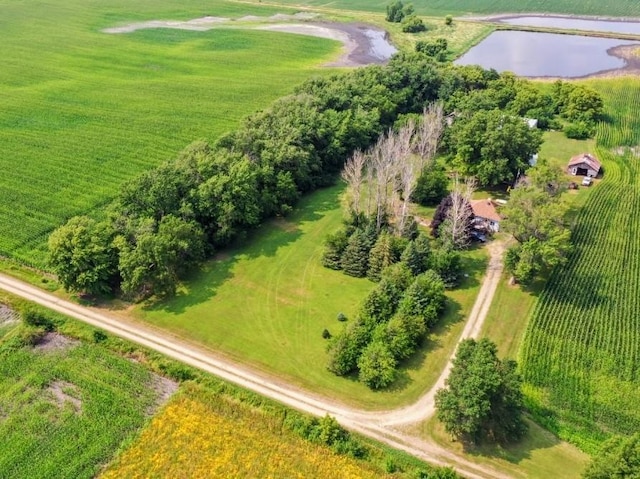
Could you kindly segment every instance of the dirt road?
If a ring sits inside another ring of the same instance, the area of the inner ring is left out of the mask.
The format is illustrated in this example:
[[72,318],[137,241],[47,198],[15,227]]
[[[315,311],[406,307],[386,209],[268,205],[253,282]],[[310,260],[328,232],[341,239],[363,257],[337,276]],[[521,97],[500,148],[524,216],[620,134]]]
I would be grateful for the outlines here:
[[[504,478],[508,477],[489,467],[475,464],[434,443],[399,431],[393,426],[419,422],[433,416],[435,391],[443,386],[451,367],[449,362],[437,382],[421,399],[411,406],[391,411],[381,412],[362,411],[344,406],[329,398],[319,396],[285,383],[278,379],[238,364],[164,332],[155,331],[142,325],[130,323],[109,316],[100,311],[69,302],[13,278],[0,274],[0,288],[21,297],[104,330],[118,336],[159,352],[167,356],[217,376],[294,408],[317,416],[332,415],[344,426],[435,464],[454,466],[460,473],[469,478]],[[489,246],[491,257],[481,289],[460,339],[477,337],[494,295],[502,270],[503,244],[495,243]]]

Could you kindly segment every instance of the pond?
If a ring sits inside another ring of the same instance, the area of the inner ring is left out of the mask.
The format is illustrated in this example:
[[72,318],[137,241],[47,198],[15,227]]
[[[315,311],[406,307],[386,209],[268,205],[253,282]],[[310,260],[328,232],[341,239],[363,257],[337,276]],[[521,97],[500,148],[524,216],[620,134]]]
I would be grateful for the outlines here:
[[373,29],[364,29],[363,32],[369,41],[369,54],[372,56],[381,60],[388,60],[398,51],[389,41],[387,32]]
[[518,16],[516,17],[505,17],[496,19],[499,22],[513,25],[543,27],[565,29],[619,33],[640,35],[640,22],[588,19],[564,17],[546,16]]
[[546,33],[511,31],[496,31],[483,41],[454,62],[460,65],[478,64],[485,68],[492,68],[500,72],[511,71],[520,76],[529,77],[552,77],[573,78],[584,77],[600,72],[620,69],[627,65],[627,61],[609,53],[612,48],[623,45],[631,45],[640,43],[621,40]]

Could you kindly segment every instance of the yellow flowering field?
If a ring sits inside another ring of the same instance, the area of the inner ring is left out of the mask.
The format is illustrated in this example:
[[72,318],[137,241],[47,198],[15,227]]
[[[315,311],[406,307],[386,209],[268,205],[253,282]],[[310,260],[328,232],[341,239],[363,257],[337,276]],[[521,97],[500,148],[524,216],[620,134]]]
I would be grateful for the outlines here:
[[248,406],[219,398],[215,400],[195,398],[182,394],[176,398],[154,418],[135,443],[118,458],[102,475],[102,479],[143,478],[275,478],[279,479],[292,478],[379,478],[384,475],[365,464],[349,457],[337,455],[328,448],[314,444],[283,430],[278,424],[278,420]]

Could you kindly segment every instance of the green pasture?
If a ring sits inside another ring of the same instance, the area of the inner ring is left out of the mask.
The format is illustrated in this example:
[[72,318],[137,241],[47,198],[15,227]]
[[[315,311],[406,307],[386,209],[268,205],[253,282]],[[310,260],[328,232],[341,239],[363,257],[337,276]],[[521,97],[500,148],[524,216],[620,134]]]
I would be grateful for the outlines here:
[[100,29],[146,20],[161,19],[190,19],[208,15],[238,17],[249,14],[266,16],[289,10],[218,1],[213,3],[196,0],[126,2],[122,0],[96,1],[65,0],[30,3],[9,0],[1,2],[0,41],[2,107],[0,111],[0,256],[11,256],[33,266],[43,267],[47,235],[72,215],[98,212],[112,198],[122,182],[163,161],[174,158],[177,152],[196,139],[215,140],[219,135],[234,128],[242,118],[270,104],[275,99],[291,92],[293,87],[313,75],[327,71],[319,66],[337,54],[338,42],[299,35],[225,28],[202,32],[163,29],[145,30],[124,34],[105,34]]
[[574,218],[573,240],[575,248],[566,266],[554,271],[540,294],[528,326],[520,353],[521,366],[526,382],[527,394],[538,419],[563,437],[572,440],[587,450],[594,451],[601,440],[611,433],[632,433],[640,428],[640,379],[638,358],[640,354],[640,328],[637,299],[640,295],[640,223],[637,218],[640,207],[639,153],[640,123],[637,114],[640,103],[640,81],[634,78],[611,79],[587,82],[603,94],[608,119],[600,125],[597,135],[597,153],[603,161],[604,177],[595,183],[588,197]]
[[[527,13],[549,13],[579,15],[621,16],[640,16],[640,4],[635,0],[612,0],[605,2],[594,0],[520,0],[516,2],[512,0],[415,0],[407,3],[412,3],[419,14],[430,15],[438,15],[453,14],[457,15],[470,14]],[[309,7],[329,7],[333,9],[372,11],[382,12],[390,2],[389,0],[337,0],[330,2],[323,0],[279,0],[270,4],[284,4],[292,6]],[[261,0],[253,0],[257,3]]]
[[335,335],[345,326],[335,318],[340,311],[352,320],[364,296],[375,286],[366,279],[357,279],[323,267],[320,262],[325,235],[341,227],[342,211],[339,202],[340,186],[318,191],[304,198],[291,217],[272,220],[257,231],[246,241],[207,264],[203,271],[190,280],[186,288],[173,299],[153,305],[139,306],[132,311],[134,317],[198,343],[315,391],[364,407],[387,408],[414,400],[433,383],[449,357],[476,296],[486,262],[486,253],[481,249],[467,253],[465,264],[469,276],[461,288],[450,293],[447,313],[441,324],[402,371],[399,379],[389,391],[373,392],[354,378],[336,377],[326,369],[326,342],[321,335],[325,328]]
[[[142,366],[94,345],[76,342],[50,348],[40,346],[13,348],[6,347],[19,326],[14,326],[13,330],[5,332],[4,344],[0,343],[0,457],[0,477],[25,479],[60,478],[78,479],[94,477],[123,443],[133,438],[140,427],[144,425],[156,402],[157,394],[150,385],[151,374]],[[4,331],[0,327],[0,341]]]

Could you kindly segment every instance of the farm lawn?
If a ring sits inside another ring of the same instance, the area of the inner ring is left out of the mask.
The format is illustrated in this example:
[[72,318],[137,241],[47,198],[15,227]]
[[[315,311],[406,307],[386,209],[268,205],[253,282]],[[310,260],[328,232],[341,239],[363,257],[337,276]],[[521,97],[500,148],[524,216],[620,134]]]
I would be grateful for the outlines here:
[[93,477],[124,442],[131,439],[153,411],[157,403],[159,392],[154,389],[153,375],[140,365],[92,344],[86,344],[52,333],[45,337],[46,341],[36,346],[9,347],[22,326],[17,326],[7,332],[0,346],[0,464],[0,477],[34,479],[50,477],[76,479]]
[[597,153],[603,161],[604,178],[593,187],[584,205],[577,213],[573,235],[574,249],[566,266],[553,272],[540,296],[528,325],[520,355],[528,400],[536,418],[563,438],[571,440],[589,452],[595,451],[602,440],[612,433],[631,433],[640,429],[640,326],[637,313],[637,299],[640,295],[640,244],[637,239],[640,234],[640,169],[637,146],[640,142],[640,120],[636,114],[640,104],[640,80],[628,78],[587,82],[603,94],[609,122],[600,125],[597,135]]
[[493,467],[515,479],[546,479],[550,478],[579,479],[590,457],[574,446],[558,439],[551,433],[531,421],[527,421],[529,428],[525,437],[518,443],[503,447],[494,445],[464,446],[459,442],[453,442],[437,419],[433,418],[421,426],[420,433],[434,440],[440,445],[460,454],[464,454],[465,459],[476,463]]
[[390,408],[418,398],[436,379],[452,350],[475,299],[486,264],[486,252],[480,248],[465,255],[465,268],[468,275],[461,288],[448,293],[449,300],[446,315],[418,353],[407,362],[395,384],[387,391],[373,392],[354,378],[339,378],[327,370],[326,340],[321,337],[325,328],[335,335],[345,326],[335,318],[341,311],[352,320],[364,296],[374,287],[374,283],[322,267],[320,261],[325,235],[340,228],[343,214],[339,202],[341,187],[332,187],[314,193],[304,198],[291,217],[270,221],[253,234],[247,241],[207,264],[202,272],[194,277],[176,298],[156,304],[136,307],[130,314],[139,319],[226,354],[239,361],[246,362],[318,392],[367,408]]
[[101,208],[113,198],[120,184],[160,162],[174,158],[186,145],[197,139],[214,140],[221,134],[234,128],[242,118],[268,105],[311,76],[331,72],[319,66],[337,55],[339,42],[299,35],[220,28],[206,32],[165,29],[145,30],[124,34],[106,34],[101,29],[144,20],[197,18],[206,15],[237,17],[249,14],[266,15],[290,10],[240,4],[191,0],[177,4],[168,0],[132,2],[113,0],[104,2],[72,0],[38,3],[38,7],[15,0],[9,0],[2,5],[0,56],[4,60],[0,72],[3,100],[0,116],[0,142],[4,146],[0,159],[0,256],[9,256],[36,267],[45,267],[47,235],[71,216],[79,214],[101,215]]

